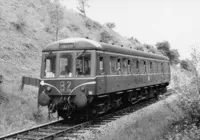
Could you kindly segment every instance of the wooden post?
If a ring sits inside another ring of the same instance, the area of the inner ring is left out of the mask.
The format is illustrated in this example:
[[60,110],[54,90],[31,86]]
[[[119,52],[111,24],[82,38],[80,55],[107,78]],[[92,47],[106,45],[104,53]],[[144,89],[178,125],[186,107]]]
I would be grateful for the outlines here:
[[0,84],[4,83],[3,82],[3,75],[0,75]]

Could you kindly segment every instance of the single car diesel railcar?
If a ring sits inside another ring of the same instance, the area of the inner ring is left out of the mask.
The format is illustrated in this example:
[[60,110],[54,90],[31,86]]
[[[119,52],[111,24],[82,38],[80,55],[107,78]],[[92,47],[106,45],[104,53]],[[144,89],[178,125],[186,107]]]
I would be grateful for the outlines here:
[[102,114],[112,109],[116,109],[127,103],[133,104],[144,98],[146,99],[154,97],[165,92],[170,80],[170,68],[169,59],[163,56],[139,51],[121,46],[112,45],[83,38],[70,38],[55,42],[45,47],[42,52],[41,75],[38,98],[38,103],[42,106],[48,106],[50,112],[57,112],[59,116],[65,119],[72,117],[88,117]]

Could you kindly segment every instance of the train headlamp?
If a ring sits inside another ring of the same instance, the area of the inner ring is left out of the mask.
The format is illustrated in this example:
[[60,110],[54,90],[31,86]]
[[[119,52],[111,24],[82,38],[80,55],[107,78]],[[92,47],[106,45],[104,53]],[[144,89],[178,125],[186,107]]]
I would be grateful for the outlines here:
[[92,91],[88,91],[88,95],[92,95],[94,93]]
[[49,92],[52,90],[52,87],[49,86],[48,85],[46,89],[48,93]]
[[83,85],[81,88],[82,93],[83,92],[85,91],[85,87]]

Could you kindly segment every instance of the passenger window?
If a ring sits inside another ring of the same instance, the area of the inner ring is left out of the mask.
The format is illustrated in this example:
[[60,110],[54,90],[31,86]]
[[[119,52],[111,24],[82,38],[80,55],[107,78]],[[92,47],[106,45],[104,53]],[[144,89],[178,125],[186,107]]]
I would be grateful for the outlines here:
[[127,59],[125,57],[123,60],[123,72],[124,74],[128,74],[128,68]]
[[137,60],[133,59],[131,65],[131,70],[132,74],[136,74],[137,72],[136,65],[136,61]]
[[137,59],[136,64],[136,73],[139,73],[139,61]]
[[155,62],[153,62],[153,65],[154,73],[157,73],[157,63]]
[[91,54],[89,53],[83,52],[85,53],[81,52],[79,52],[77,53],[76,62],[76,76],[90,76],[91,72]]
[[164,66],[162,62],[161,65],[161,73],[164,73]]
[[131,67],[130,60],[128,60],[128,74],[131,74]]
[[147,73],[147,69],[146,62],[144,59],[144,73]]
[[151,60],[149,64],[150,72],[151,73],[153,73],[153,68]]
[[99,73],[100,75],[104,74],[104,66],[103,57],[99,57]]
[[158,72],[160,75],[161,71],[161,64],[162,63],[158,62]]
[[72,77],[72,54],[70,53],[63,53],[65,54],[61,54],[60,57],[60,77]]
[[118,59],[117,62],[117,74],[121,74],[121,59]]
[[143,60],[139,62],[139,68],[140,74],[144,74],[144,61]]
[[49,78],[55,77],[56,63],[56,55],[55,54],[51,54],[51,55],[46,56],[45,61],[44,76],[44,77]]
[[117,70],[117,63],[116,59],[117,61],[116,57],[111,56],[110,59],[110,73],[112,74],[116,74]]

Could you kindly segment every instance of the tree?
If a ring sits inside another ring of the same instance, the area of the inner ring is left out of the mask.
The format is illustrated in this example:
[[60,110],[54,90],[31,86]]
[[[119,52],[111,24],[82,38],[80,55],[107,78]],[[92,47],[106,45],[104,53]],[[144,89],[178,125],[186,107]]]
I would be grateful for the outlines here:
[[78,0],[78,4],[77,8],[86,18],[86,13],[85,9],[89,7],[88,2],[90,0]]
[[170,59],[170,63],[173,64],[178,64],[180,62],[179,57],[180,56],[178,50],[174,49],[170,50],[170,43],[167,41],[162,41],[164,42],[159,42],[156,44],[157,48],[157,50],[159,50],[162,54],[166,56]]
[[200,51],[199,46],[193,46],[191,55],[192,59],[192,62],[191,60],[193,67],[192,72],[193,72],[195,76],[194,75],[194,80],[197,87],[198,87],[198,91],[200,95],[200,75],[199,77],[200,69]]
[[162,55],[169,56],[170,49],[170,45],[168,41],[162,41],[164,42],[159,42],[156,44],[157,48],[157,50],[162,51],[160,52],[164,54]]
[[176,66],[179,62],[180,64],[180,61],[179,57],[180,57],[179,53],[177,49],[173,49],[169,51],[168,56],[170,60],[171,64],[176,64]]
[[64,17],[64,14],[63,7],[61,7],[60,2],[60,0],[53,0],[53,2],[49,5],[49,9],[50,23],[52,26],[52,27],[55,31],[55,40],[57,41],[59,33],[59,31],[62,26],[62,21]]
[[104,30],[104,32],[103,30],[100,34],[100,40],[105,43],[108,43],[113,41],[113,38],[108,32]]
[[115,23],[111,22],[108,22],[104,24],[109,28],[112,29],[116,27]]

